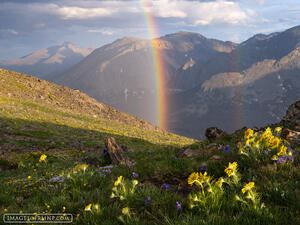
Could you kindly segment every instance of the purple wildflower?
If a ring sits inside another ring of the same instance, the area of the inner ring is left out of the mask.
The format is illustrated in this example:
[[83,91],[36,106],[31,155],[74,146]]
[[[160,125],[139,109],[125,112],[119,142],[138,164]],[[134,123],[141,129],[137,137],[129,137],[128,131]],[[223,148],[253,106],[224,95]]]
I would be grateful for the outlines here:
[[181,203],[177,201],[176,203],[176,207],[177,211],[182,211],[182,204]]
[[225,145],[227,146],[222,146],[218,149],[221,151],[225,151],[227,155],[228,154],[231,154],[232,153],[231,149],[229,145]]
[[63,183],[64,181],[64,177],[61,177],[57,175],[56,175],[50,179],[49,182],[54,182]]
[[200,169],[202,171],[207,171],[206,165],[205,164],[201,164]]
[[294,157],[292,156],[290,156],[288,157],[289,161],[294,162]]
[[112,171],[108,168],[109,169],[105,169],[104,172],[108,174],[112,173],[110,172]]
[[295,149],[294,151],[290,146],[286,146],[289,148],[287,150],[287,154],[292,153],[290,154],[294,156],[296,153]]
[[162,187],[161,185],[162,189],[164,189],[168,190],[170,187],[170,185],[165,183],[163,185],[162,183]]
[[264,150],[260,153],[264,154],[268,154],[267,155],[271,152],[268,150]]
[[286,162],[288,159],[288,157],[284,155],[284,156],[279,157],[277,161],[278,165],[279,164]]
[[132,173],[131,178],[133,179],[138,178],[139,175],[137,174],[139,173],[133,172]]
[[146,206],[150,204],[151,198],[149,195],[145,201],[145,204]]

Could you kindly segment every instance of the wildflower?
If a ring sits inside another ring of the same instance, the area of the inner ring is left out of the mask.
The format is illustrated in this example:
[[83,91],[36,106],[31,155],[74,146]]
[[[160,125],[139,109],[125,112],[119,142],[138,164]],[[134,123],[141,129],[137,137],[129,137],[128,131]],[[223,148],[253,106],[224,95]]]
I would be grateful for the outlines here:
[[284,155],[282,156],[280,156],[277,161],[278,165],[279,164],[286,162],[288,159],[288,157]]
[[200,171],[199,175],[199,179],[198,179],[200,183],[207,182],[208,182],[210,178],[211,177],[207,176],[207,172],[204,172],[203,175]]
[[247,139],[248,139],[253,136],[254,131],[253,130],[249,128],[249,130],[248,128],[244,135],[244,138]]
[[164,189],[168,190],[170,187],[170,185],[165,183],[163,185],[162,183],[162,187],[161,185],[162,189]]
[[228,154],[231,154],[232,153],[229,145],[223,146],[225,147],[221,146],[219,149],[220,151],[224,151]]
[[146,206],[150,204],[151,198],[149,195],[145,201],[145,204]]
[[110,174],[112,171],[109,169],[105,169],[104,172]]
[[203,171],[207,171],[206,165],[205,164],[201,164],[200,166],[200,170]]
[[24,212],[22,210],[18,212],[21,214]]
[[4,211],[5,212],[9,211],[5,208]]
[[232,162],[234,163],[229,163],[228,167],[224,170],[228,176],[229,177],[233,175],[237,169],[237,162]]
[[287,147],[283,145],[280,147],[278,154],[277,152],[278,157],[279,156],[285,155],[286,153]]
[[64,182],[64,177],[61,177],[57,175],[56,175],[50,179],[49,182],[56,182],[60,183]]
[[99,204],[96,204],[92,207],[97,211],[100,209]]
[[48,210],[50,207],[50,205],[47,205]]
[[176,203],[176,207],[177,211],[182,211],[182,204],[181,203],[177,201]]
[[47,157],[48,156],[44,154],[43,153],[40,157],[39,161],[40,163],[46,161]]
[[130,213],[130,209],[128,207],[124,207],[122,210],[122,214],[126,215]]
[[117,186],[121,183],[122,183],[123,176],[119,176],[115,182],[114,183],[115,188]]
[[88,204],[85,208],[84,211],[91,211],[92,204]]
[[31,176],[28,176],[28,179],[31,179]]
[[63,211],[67,210],[66,209],[65,205],[64,207],[63,205]]
[[274,131],[275,131],[277,134],[281,132],[282,128],[280,127],[276,127]]
[[115,198],[116,196],[112,191],[110,198]]
[[86,164],[82,164],[80,165],[76,165],[73,170],[73,172],[76,172],[74,173],[81,171],[81,169],[84,173],[88,167],[88,165]]
[[188,178],[188,184],[191,185],[196,182],[198,181],[199,175],[197,172],[194,172],[191,174],[190,175]]
[[221,187],[224,181],[224,180],[221,176],[216,183],[219,187]]
[[242,148],[242,143],[239,141],[237,144],[237,148],[240,149]]
[[271,145],[271,148],[274,149],[278,147],[280,143],[280,139],[278,137],[274,137],[276,138],[273,138]]
[[132,180],[133,187],[134,185],[135,187],[138,183],[138,180]]
[[134,172],[132,172],[132,176],[131,177],[132,179],[137,178],[138,178],[138,173]]
[[242,193],[245,194],[245,192],[250,191],[254,186],[255,185],[254,182],[250,182],[243,187],[245,188],[242,188]]

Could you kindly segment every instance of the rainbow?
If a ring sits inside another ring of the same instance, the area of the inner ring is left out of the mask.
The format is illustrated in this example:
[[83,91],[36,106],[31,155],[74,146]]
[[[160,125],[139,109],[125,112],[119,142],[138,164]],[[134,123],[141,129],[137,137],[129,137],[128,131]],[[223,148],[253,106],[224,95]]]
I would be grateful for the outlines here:
[[155,18],[149,9],[149,0],[141,0],[142,6],[144,10],[145,14],[146,21],[150,37],[153,56],[154,68],[156,80],[156,86],[157,91],[156,95],[157,103],[157,122],[159,127],[165,130],[167,129],[167,118],[166,120],[167,112],[167,101],[166,90],[165,73],[164,69],[162,53],[159,48],[159,42],[155,38],[159,36],[158,27],[156,24]]

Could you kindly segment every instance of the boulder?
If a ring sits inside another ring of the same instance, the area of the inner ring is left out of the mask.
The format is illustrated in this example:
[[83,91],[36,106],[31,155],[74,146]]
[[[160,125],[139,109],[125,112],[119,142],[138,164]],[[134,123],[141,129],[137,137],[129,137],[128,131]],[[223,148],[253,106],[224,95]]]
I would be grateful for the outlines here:
[[199,156],[210,155],[216,150],[220,147],[219,146],[217,143],[212,143],[200,149],[192,149],[185,147],[180,150],[177,154],[177,157],[180,158],[195,158]]
[[111,137],[107,139],[105,143],[106,149],[112,162],[117,165],[122,165],[130,167],[133,167],[136,163],[126,155],[122,147],[117,144],[116,140],[112,137]]
[[221,137],[225,135],[226,133],[226,132],[216,127],[210,127],[206,129],[205,136],[206,136],[208,140],[213,140]]

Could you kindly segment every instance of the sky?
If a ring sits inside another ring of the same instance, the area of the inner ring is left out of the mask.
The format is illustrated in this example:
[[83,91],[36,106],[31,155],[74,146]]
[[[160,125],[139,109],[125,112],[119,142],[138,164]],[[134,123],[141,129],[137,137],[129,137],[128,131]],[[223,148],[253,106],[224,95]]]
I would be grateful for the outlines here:
[[126,36],[150,39],[149,30],[144,11],[150,12],[155,20],[155,24],[160,36],[181,31],[186,31],[199,33],[207,37],[227,41],[231,41],[239,43],[258,33],[268,34],[273,32],[282,31],[300,24],[300,0],[146,0],[147,6],[143,5],[142,0],[0,0],[0,60],[25,56],[36,50],[62,44],[67,41],[82,47],[100,47]]

